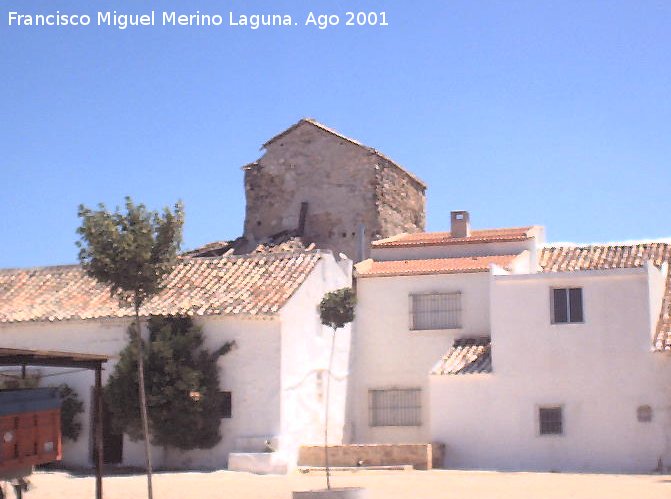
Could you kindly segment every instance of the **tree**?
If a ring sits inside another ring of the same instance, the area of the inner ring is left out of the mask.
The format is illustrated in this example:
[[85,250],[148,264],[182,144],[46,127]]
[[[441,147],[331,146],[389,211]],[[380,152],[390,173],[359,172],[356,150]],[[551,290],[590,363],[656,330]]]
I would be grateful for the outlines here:
[[[235,342],[228,342],[212,353],[204,348],[202,331],[187,317],[151,317],[148,322],[149,343],[144,352],[146,369],[148,373],[146,387],[150,429],[152,444],[186,450],[200,448],[211,448],[220,441],[220,407],[218,358],[227,353],[235,346]],[[142,426],[139,414],[139,409],[136,347],[134,341],[124,349],[105,389],[105,397],[117,430],[127,433],[132,439],[142,438]]]
[[74,441],[78,439],[82,429],[82,425],[79,420],[78,415],[84,412],[83,403],[79,398],[77,393],[68,385],[64,383],[57,387],[59,395],[61,399],[61,433],[64,438]]
[[329,399],[330,379],[334,353],[335,340],[337,329],[341,328],[354,320],[354,314],[356,303],[356,296],[354,292],[351,288],[344,288],[325,294],[319,306],[321,323],[332,328],[333,333],[327,374],[326,389],[324,433],[324,454],[327,489],[331,489],[330,482],[330,472],[328,458],[328,429]]
[[80,263],[88,275],[109,286],[111,294],[119,298],[122,304],[133,307],[135,316],[133,336],[137,358],[139,407],[144,438],[149,499],[153,499],[152,484],[152,469],[145,388],[143,345],[141,335],[140,309],[145,302],[160,291],[163,279],[172,269],[176,263],[180,244],[183,222],[183,208],[181,203],[175,204],[174,211],[164,207],[163,213],[148,211],[143,204],[135,205],[129,196],[125,198],[125,213],[120,212],[118,208],[111,214],[102,203],[95,212],[81,204],[77,215],[83,220],[77,231],[81,238],[78,242]]

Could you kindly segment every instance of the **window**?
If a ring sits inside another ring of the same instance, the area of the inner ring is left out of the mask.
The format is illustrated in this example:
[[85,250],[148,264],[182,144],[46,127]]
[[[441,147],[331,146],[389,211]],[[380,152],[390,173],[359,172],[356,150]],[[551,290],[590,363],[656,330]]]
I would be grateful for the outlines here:
[[569,323],[579,323],[583,322],[583,313],[582,288],[554,288],[552,291],[552,322],[556,324]]
[[421,426],[421,389],[414,389],[407,389],[369,390],[369,420],[370,426]]
[[416,294],[410,296],[410,330],[456,329],[461,327],[461,293],[450,293]]
[[652,421],[652,410],[651,406],[647,405],[642,405],[637,408],[637,421],[647,423]]
[[539,435],[563,435],[563,422],[562,407],[544,407],[539,409]]
[[221,418],[232,418],[232,393],[229,391],[220,391],[219,394],[219,410]]

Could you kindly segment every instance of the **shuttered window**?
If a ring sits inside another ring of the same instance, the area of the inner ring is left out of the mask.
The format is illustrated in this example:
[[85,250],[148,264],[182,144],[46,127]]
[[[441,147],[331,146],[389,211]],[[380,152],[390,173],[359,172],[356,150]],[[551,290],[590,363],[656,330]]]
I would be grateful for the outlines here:
[[461,292],[449,293],[415,294],[410,295],[410,330],[456,329],[461,327]]
[[421,426],[421,388],[408,389],[369,390],[369,420],[370,426]]
[[567,323],[579,323],[584,321],[583,311],[582,288],[554,288],[552,291],[552,322],[556,324]]

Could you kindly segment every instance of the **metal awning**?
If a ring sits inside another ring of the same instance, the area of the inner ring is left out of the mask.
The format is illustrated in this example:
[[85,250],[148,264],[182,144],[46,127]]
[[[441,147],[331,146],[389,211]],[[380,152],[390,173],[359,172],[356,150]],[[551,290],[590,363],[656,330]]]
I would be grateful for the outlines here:
[[30,350],[22,349],[0,348],[0,366],[15,366],[20,365],[65,367],[94,369],[100,366],[111,357],[102,355],[44,350]]

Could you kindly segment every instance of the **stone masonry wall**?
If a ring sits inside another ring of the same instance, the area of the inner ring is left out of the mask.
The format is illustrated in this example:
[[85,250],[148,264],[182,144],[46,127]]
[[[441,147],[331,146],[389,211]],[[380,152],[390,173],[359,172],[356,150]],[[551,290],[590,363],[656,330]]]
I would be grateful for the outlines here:
[[256,163],[245,167],[245,191],[247,200],[244,235],[252,244],[283,231],[293,231],[298,228],[302,202],[308,203],[303,236],[305,241],[315,243],[318,248],[333,250],[336,255],[341,252],[354,259],[357,255],[357,236],[359,225],[364,224],[367,230],[364,245],[366,252],[372,240],[390,236],[404,231],[415,232],[424,229],[424,198],[423,187],[406,174],[372,151],[306,122],[301,123],[266,146],[266,152]]
[[376,196],[379,224],[373,239],[389,237],[402,232],[414,233],[424,231],[426,218],[425,203],[425,187],[389,161],[379,157],[376,167],[377,179],[377,189]]
[[[388,466],[411,465],[416,469],[425,470],[440,466],[443,456],[444,446],[439,444],[368,444],[364,445],[353,445],[329,446],[329,465],[337,467],[357,467],[359,462],[361,466]],[[324,466],[324,448],[320,446],[302,446],[299,453],[298,466]]]

